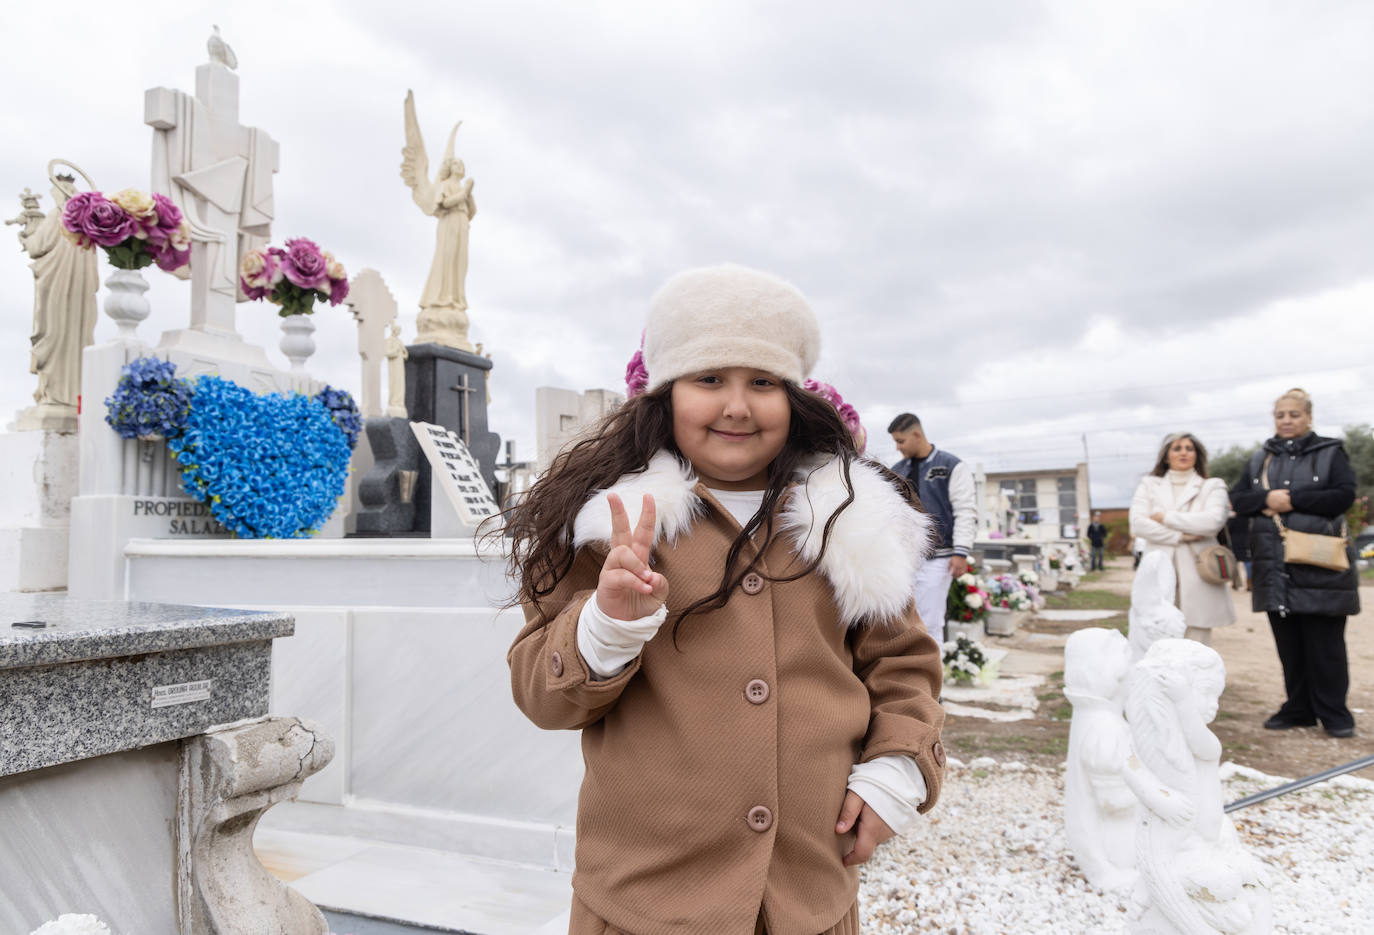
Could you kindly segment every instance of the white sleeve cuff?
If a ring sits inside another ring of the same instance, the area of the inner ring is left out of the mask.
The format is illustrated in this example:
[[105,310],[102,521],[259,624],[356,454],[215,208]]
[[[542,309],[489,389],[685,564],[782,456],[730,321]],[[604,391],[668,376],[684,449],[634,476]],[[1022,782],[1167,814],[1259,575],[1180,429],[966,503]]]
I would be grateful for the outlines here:
[[661,604],[654,614],[632,621],[617,620],[606,615],[599,607],[594,594],[584,605],[578,620],[577,633],[577,648],[595,680],[607,680],[616,676],[640,653],[644,644],[655,635],[665,620],[667,613],[666,605]]
[[893,754],[877,757],[867,762],[852,766],[847,785],[849,790],[860,796],[897,835],[906,834],[919,820],[918,807],[925,802],[928,791],[923,775],[913,757]]

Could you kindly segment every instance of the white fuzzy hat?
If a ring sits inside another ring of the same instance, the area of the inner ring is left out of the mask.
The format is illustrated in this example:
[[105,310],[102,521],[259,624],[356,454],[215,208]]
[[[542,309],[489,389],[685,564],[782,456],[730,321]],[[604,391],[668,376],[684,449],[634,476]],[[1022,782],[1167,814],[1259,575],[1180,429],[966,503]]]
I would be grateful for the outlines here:
[[747,367],[766,371],[798,385],[809,375],[819,355],[820,337],[816,319],[803,295],[796,287],[770,274],[732,264],[685,270],[674,275],[660,288],[651,301],[645,333],[643,356],[651,391],[683,375],[713,368]]

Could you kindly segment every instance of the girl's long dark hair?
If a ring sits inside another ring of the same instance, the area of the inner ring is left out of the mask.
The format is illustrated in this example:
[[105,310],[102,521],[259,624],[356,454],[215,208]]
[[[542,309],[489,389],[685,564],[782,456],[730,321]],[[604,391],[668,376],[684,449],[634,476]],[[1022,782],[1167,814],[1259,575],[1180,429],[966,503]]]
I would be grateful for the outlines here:
[[[516,602],[532,604],[544,623],[549,619],[539,604],[571,570],[575,557],[573,526],[577,514],[593,494],[608,487],[627,474],[645,471],[653,454],[666,449],[687,464],[674,441],[670,384],[629,400],[588,434],[559,454],[548,471],[506,515],[505,533],[512,538],[511,573],[521,582]],[[784,447],[770,465],[762,504],[732,543],[723,563],[719,588],[681,611],[674,625],[674,639],[683,619],[695,611],[723,608],[732,591],[755,566],[757,558],[737,569],[743,548],[760,528],[765,538],[755,554],[763,555],[774,538],[774,511],[787,486],[806,459],[818,455],[839,455],[847,498],[825,523],[818,557],[794,574],[769,580],[792,581],[813,572],[826,550],[835,520],[855,499],[849,464],[859,456],[852,436],[829,401],[785,381],[783,387],[791,407],[790,429]],[[883,469],[891,484],[917,508],[910,486],[900,478]]]

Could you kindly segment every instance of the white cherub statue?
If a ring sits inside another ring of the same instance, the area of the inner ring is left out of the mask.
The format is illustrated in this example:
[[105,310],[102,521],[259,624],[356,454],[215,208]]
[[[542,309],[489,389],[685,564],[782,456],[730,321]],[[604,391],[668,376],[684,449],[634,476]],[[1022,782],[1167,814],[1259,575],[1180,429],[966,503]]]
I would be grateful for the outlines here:
[[1157,639],[1182,638],[1187,626],[1182,612],[1175,604],[1177,577],[1172,562],[1172,554],[1162,551],[1150,551],[1145,554],[1137,570],[1132,586],[1128,636],[1133,655],[1133,661],[1139,661]]
[[1066,641],[1064,671],[1065,682],[1064,695],[1073,705],[1066,766],[1064,802],[1066,835],[1069,848],[1088,882],[1102,890],[1128,894],[1135,881],[1134,841],[1137,800],[1121,774],[1131,748],[1130,733],[1123,714],[1133,653],[1125,637],[1116,629],[1090,628],[1074,632]]
[[1133,894],[1128,931],[1135,935],[1268,935],[1272,928],[1272,910],[1265,867],[1241,848],[1234,826],[1223,811],[1218,771],[1222,747],[1207,726],[1217,714],[1219,697],[1225,685],[1225,670],[1220,656],[1208,646],[1187,639],[1165,639],[1152,644],[1145,658],[1132,669],[1126,709],[1134,751],[1128,758],[1124,777],[1141,804],[1134,846],[1139,877]]

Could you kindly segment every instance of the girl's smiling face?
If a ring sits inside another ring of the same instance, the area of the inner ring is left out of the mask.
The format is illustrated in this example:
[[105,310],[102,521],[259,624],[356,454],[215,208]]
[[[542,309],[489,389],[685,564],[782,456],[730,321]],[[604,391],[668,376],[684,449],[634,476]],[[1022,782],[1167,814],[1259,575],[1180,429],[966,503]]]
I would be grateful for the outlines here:
[[727,367],[699,372],[674,380],[671,391],[674,442],[702,481],[712,488],[728,490],[758,490],[766,488],[768,467],[785,446],[790,427],[791,407],[780,378],[766,372],[744,367]]

